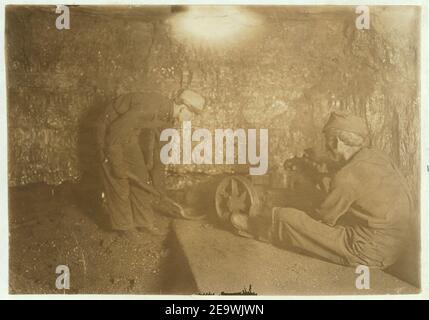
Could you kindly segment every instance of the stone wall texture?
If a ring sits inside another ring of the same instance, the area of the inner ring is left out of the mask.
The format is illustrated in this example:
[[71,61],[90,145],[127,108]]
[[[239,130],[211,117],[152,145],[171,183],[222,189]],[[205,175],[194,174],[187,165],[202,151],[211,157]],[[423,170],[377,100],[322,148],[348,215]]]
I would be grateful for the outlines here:
[[[82,149],[92,149],[86,147],[85,131],[91,129],[91,122],[105,103],[121,92],[144,90],[158,90],[168,95],[181,87],[190,87],[204,95],[208,102],[207,111],[196,119],[192,125],[208,128],[270,128],[270,166],[276,166],[284,160],[320,140],[320,130],[332,110],[349,110],[366,118],[372,134],[374,145],[388,152],[399,165],[414,191],[418,191],[419,105],[418,69],[419,65],[419,9],[411,7],[401,8],[372,7],[370,30],[356,30],[354,7],[330,8],[248,8],[261,17],[259,24],[249,28],[256,36],[234,46],[195,46],[175,36],[168,19],[141,19],[132,15],[108,13],[94,14],[71,8],[71,29],[59,31],[55,27],[56,14],[53,7],[37,12],[11,6],[7,12],[7,39],[10,170],[10,185],[22,185],[34,182],[58,184],[64,181],[78,181],[81,175]],[[229,167],[190,166],[173,170],[213,172],[228,171]]]
[[[348,110],[364,117],[369,125],[374,145],[390,154],[405,176],[418,204],[419,184],[419,146],[420,128],[419,73],[420,11],[418,7],[370,7],[370,30],[357,30],[355,7],[251,7],[242,9],[257,17],[257,22],[247,28],[247,35],[238,35],[230,42],[205,45],[190,42],[174,30],[169,11],[164,8],[149,8],[145,11],[126,7],[92,11],[76,7],[71,7],[71,30],[55,29],[55,7],[46,7],[36,11],[23,7],[8,7],[6,16],[9,149],[9,185],[17,186],[38,182],[56,185],[66,181],[78,182],[87,172],[91,172],[95,164],[92,128],[96,117],[104,105],[119,93],[149,89],[158,90],[167,95],[182,87],[192,88],[207,97],[207,111],[193,122],[194,126],[209,128],[269,128],[269,168],[275,168],[285,159],[320,141],[320,130],[332,110]],[[202,173],[213,174],[231,172],[232,166],[190,166],[169,167],[171,174]]]

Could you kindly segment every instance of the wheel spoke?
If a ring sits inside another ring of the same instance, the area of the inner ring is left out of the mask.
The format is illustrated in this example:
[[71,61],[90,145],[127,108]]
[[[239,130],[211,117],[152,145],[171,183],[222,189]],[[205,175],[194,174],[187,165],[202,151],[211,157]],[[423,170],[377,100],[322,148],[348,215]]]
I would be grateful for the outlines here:
[[247,191],[244,191],[239,197],[240,201],[244,203],[246,201],[247,195]]
[[231,196],[225,191],[227,190],[222,190],[220,193],[221,196],[225,198],[229,198]]
[[232,179],[231,182],[231,189],[232,197],[236,198],[237,196],[238,198],[239,194],[237,182],[235,179]]
[[219,217],[224,220],[228,218],[231,214],[238,213],[248,215],[258,199],[254,189],[250,182],[241,176],[229,176],[224,179],[218,187],[216,193],[216,209]]
[[246,207],[246,203],[247,193],[245,190],[239,197],[237,202],[239,203],[239,209],[243,211]]

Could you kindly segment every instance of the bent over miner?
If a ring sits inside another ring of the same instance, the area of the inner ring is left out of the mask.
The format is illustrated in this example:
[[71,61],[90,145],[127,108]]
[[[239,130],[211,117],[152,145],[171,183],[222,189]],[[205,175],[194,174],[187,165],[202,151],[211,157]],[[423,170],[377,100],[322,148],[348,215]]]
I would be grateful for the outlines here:
[[188,120],[196,113],[201,112],[205,102],[203,97],[190,90],[180,90],[174,99],[169,99],[156,92],[138,92],[121,95],[108,105],[97,125],[97,139],[101,164],[105,199],[104,207],[109,215],[112,229],[131,240],[137,240],[136,231],[146,231],[160,236],[161,232],[154,224],[154,214],[152,206],[152,194],[165,195],[164,168],[159,156],[160,144],[159,134],[162,129],[173,125],[173,120],[183,121]]
[[[402,252],[407,234],[412,203],[404,178],[390,158],[380,151],[365,146],[369,134],[366,122],[357,116],[333,113],[323,129],[327,148],[332,158],[341,165],[332,178],[327,196],[313,215],[293,208],[274,207],[266,217],[262,214],[250,218],[246,215],[234,214],[231,220],[237,228],[254,235],[264,234],[273,242],[286,247],[293,248],[335,263],[352,266],[365,265],[383,269],[393,264]],[[261,231],[265,221],[266,227]]]

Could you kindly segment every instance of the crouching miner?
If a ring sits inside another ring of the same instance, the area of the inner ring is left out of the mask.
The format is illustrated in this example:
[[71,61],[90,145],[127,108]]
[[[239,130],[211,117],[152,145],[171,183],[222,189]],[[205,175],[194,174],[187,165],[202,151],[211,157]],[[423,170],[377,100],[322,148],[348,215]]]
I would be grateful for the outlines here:
[[403,177],[389,157],[381,152],[365,146],[369,135],[366,123],[363,119],[352,115],[333,113],[323,129],[327,148],[333,160],[337,162],[340,168],[332,178],[326,198],[314,212],[308,213],[292,208],[276,207],[268,210],[269,214],[262,214],[252,218],[241,214],[235,214],[231,220],[234,225],[251,234],[262,236],[280,245],[316,256],[335,263],[352,266],[365,265],[383,269],[393,264],[402,252],[407,235],[412,204],[410,195]]
[[163,234],[155,225],[155,218],[152,206],[154,195],[161,196],[165,195],[164,184],[164,168],[159,157],[160,143],[159,134],[162,129],[173,126],[173,119],[188,120],[196,113],[202,110],[205,101],[202,97],[190,90],[182,90],[171,100],[155,92],[141,92],[127,94],[120,96],[107,106],[97,125],[96,133],[102,170],[104,201],[104,207],[110,219],[111,227],[130,240],[137,240],[137,231],[146,231],[156,235]]

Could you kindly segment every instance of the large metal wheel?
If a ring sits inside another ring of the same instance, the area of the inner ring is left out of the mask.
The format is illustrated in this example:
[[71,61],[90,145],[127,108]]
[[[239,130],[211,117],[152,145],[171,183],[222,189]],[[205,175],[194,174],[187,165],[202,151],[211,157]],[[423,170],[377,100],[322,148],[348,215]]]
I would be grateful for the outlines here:
[[250,215],[255,212],[255,208],[259,207],[261,201],[257,192],[249,180],[241,176],[230,176],[223,179],[218,186],[216,190],[215,198],[216,212],[220,219],[228,222],[232,213],[238,213]]

